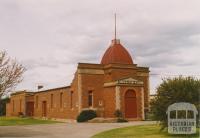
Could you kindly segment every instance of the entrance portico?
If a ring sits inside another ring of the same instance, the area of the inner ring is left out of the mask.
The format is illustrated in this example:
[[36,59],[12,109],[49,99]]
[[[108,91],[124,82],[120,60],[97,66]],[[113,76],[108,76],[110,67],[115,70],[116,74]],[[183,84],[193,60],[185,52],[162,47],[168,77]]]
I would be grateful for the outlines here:
[[[144,90],[143,86],[143,82],[139,80],[134,79],[130,77],[131,78],[121,79],[114,82],[104,83],[104,88],[109,87],[110,91],[110,90],[114,90],[115,96],[115,110],[120,110],[125,118],[133,120],[144,120],[144,94],[143,90]],[[112,89],[110,87],[112,87],[116,89]]]

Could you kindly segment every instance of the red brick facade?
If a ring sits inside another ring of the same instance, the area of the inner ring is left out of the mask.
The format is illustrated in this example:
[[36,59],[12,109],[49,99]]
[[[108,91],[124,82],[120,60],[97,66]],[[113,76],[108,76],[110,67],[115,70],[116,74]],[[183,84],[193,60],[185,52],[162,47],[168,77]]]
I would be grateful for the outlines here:
[[[30,93],[25,91],[21,91],[13,94],[12,95],[10,99],[10,103],[7,103],[6,108],[6,112],[7,116],[16,116],[20,115],[20,113],[26,114],[27,109],[27,105],[26,103],[30,102],[34,102],[33,99],[33,93]],[[32,113],[33,115],[33,112]]]
[[[129,117],[135,120],[140,120],[144,119],[144,112],[149,109],[149,69],[145,67],[139,67],[135,64],[112,63],[106,64],[95,64],[79,63],[73,80],[70,86],[52,89],[36,92],[19,92],[11,95],[10,103],[7,104],[7,116],[15,116],[19,114],[19,112],[23,112],[24,115],[31,115],[31,110],[34,117],[60,118],[71,119],[75,119],[79,113],[83,110],[92,109],[96,111],[99,117],[111,118],[115,117],[114,112],[118,109],[122,112],[124,117],[128,116],[132,116],[131,113],[135,113],[137,117]],[[132,92],[136,95],[132,99],[136,101],[131,101],[131,99],[126,99],[125,97],[127,90]],[[128,105],[128,101],[135,104],[133,105]],[[32,110],[30,101],[32,102],[34,107]],[[31,109],[26,108],[28,103]],[[133,112],[128,112],[132,110],[136,110]],[[90,103],[89,99],[92,100]]]

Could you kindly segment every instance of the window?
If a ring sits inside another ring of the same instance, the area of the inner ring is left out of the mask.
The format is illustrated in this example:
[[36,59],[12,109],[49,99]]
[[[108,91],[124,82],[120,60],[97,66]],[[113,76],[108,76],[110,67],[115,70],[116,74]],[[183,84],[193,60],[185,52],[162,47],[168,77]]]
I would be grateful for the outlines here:
[[38,108],[38,96],[36,96],[36,108]]
[[176,111],[174,110],[170,112],[170,118],[172,119],[176,119]]
[[189,119],[193,119],[194,117],[194,112],[192,110],[188,110],[187,115],[188,120]]
[[20,113],[22,111],[22,107],[21,109],[22,104],[22,100],[20,99],[19,103],[20,101]]
[[73,91],[71,91],[70,96],[70,107],[73,108]]
[[53,108],[54,103],[53,99],[54,100],[53,98],[53,94],[51,94],[51,108]]
[[63,93],[60,93],[60,108],[62,108],[63,100],[62,102],[63,98]]
[[178,118],[179,119],[186,119],[186,111],[184,110],[179,110],[177,111],[178,115],[177,114]]
[[88,94],[88,105],[89,107],[93,106],[93,95],[92,91],[89,91]]
[[14,108],[14,99],[13,102],[13,113],[15,109]]

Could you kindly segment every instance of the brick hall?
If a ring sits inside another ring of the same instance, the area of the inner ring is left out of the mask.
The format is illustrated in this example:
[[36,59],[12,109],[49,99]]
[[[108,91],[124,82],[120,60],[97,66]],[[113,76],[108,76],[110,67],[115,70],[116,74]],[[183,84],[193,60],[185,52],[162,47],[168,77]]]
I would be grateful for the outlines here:
[[28,116],[39,117],[56,118],[71,119],[75,119],[81,111],[89,109],[96,110],[98,117],[109,118],[115,118],[114,113],[116,110],[120,110],[126,119],[139,120],[143,120],[145,116],[145,112],[149,110],[149,67],[141,67],[136,64],[129,53],[121,43],[119,39],[114,39],[108,48],[103,55],[100,64],[79,63],[75,72],[74,77],[70,85],[46,90],[40,90],[35,92],[25,91],[19,91],[11,94],[10,101],[6,106],[6,112],[7,116],[17,116],[21,114]]

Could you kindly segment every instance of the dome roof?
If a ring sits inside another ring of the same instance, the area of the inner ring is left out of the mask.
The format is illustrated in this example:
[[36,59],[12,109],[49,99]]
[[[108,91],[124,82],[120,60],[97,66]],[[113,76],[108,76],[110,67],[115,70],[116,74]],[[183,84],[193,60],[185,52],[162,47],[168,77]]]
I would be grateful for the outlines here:
[[120,40],[118,39],[114,39],[113,41],[112,39],[112,43],[111,45],[106,51],[103,56],[102,61],[101,59],[101,64],[119,63],[122,64],[133,64],[133,61],[130,55],[126,49],[120,44]]

